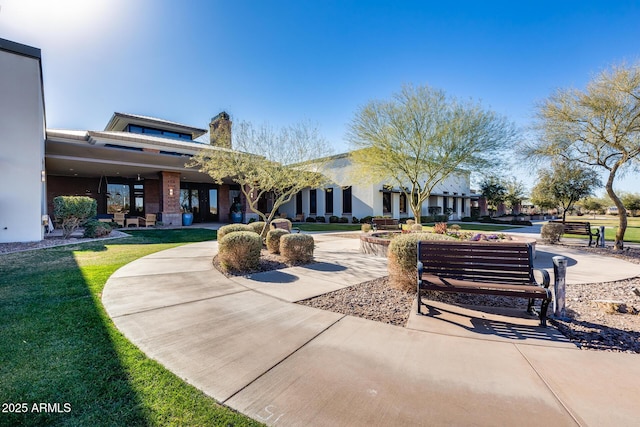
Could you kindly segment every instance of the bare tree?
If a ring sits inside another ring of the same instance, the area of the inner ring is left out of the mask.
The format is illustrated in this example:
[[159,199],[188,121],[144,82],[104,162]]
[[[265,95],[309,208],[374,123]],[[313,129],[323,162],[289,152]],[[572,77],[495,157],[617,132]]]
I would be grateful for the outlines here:
[[619,224],[615,238],[615,247],[622,250],[627,226],[627,218],[625,206],[614,189],[614,183],[619,175],[638,165],[640,153],[640,66],[615,66],[600,73],[589,83],[584,91],[573,89],[558,90],[539,106],[537,114],[537,123],[539,131],[539,141],[525,148],[525,155],[546,158],[561,158],[571,162],[576,162],[604,172],[607,177],[605,185],[606,192],[619,211]]
[[[321,135],[317,127],[307,122],[303,122],[279,129],[275,129],[267,125],[257,127],[248,122],[241,122],[233,131],[233,150],[217,147],[206,150],[192,159],[189,165],[209,174],[218,184],[230,179],[239,185],[252,211],[268,224],[273,218],[279,207],[291,200],[294,195],[303,189],[309,187],[314,188],[324,185],[326,179],[322,172],[325,158],[330,154],[329,145]],[[258,207],[259,200],[269,195],[273,198],[269,211],[262,212]]]

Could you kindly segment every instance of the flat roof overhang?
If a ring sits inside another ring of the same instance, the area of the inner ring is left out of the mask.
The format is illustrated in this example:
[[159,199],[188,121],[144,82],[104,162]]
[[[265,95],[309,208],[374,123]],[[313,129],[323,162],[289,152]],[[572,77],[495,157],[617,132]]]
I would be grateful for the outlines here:
[[[59,176],[97,178],[103,176],[112,177],[133,178],[157,179],[161,171],[177,172],[181,173],[181,180],[187,182],[214,183],[213,179],[209,175],[185,166],[191,156],[185,155],[179,155],[163,154],[150,151],[139,151],[113,147],[109,147],[47,139],[45,147],[45,160],[47,175]],[[226,183],[233,184],[230,178]]]

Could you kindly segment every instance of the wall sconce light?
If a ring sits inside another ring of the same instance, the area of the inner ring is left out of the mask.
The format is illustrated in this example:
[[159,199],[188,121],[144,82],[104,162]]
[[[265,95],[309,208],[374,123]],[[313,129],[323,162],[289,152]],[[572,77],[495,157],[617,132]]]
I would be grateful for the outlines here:
[[43,184],[46,180],[46,172],[45,170],[41,170],[41,182],[43,182]]
[[173,196],[174,195],[174,191],[173,187],[170,187],[169,190],[169,196]]

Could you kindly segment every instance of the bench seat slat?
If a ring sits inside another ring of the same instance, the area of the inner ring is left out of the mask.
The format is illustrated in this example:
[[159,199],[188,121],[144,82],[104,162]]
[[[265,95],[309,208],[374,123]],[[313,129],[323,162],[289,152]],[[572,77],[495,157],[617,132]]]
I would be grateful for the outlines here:
[[511,284],[503,284],[479,282],[451,279],[445,279],[432,275],[423,275],[422,289],[427,290],[433,290],[445,292],[476,293],[482,294],[505,295],[526,298],[538,298],[546,296],[547,290],[537,285],[521,285],[515,286]]

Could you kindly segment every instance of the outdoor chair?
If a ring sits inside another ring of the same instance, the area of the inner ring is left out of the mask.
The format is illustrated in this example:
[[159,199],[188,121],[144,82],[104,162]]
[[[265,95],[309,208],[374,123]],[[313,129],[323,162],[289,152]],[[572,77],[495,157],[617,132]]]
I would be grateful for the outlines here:
[[149,227],[151,226],[155,226],[156,224],[156,214],[146,214],[144,218],[142,217],[138,217],[138,222],[139,226]]
[[125,226],[125,213],[114,213],[113,221],[120,226],[123,227]]

